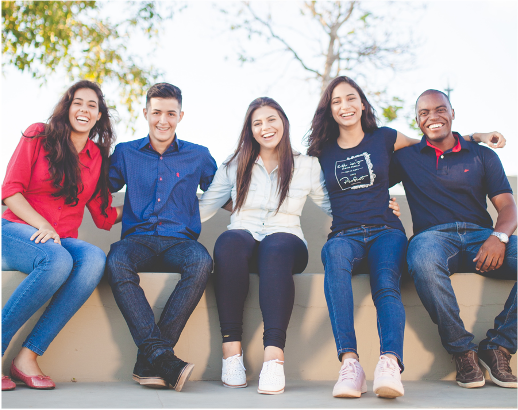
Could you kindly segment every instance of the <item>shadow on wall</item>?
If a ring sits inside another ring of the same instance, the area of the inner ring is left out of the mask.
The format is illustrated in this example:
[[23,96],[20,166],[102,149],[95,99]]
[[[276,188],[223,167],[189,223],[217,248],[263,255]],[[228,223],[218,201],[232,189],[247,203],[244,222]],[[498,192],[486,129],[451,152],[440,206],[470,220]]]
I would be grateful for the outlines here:
[[[98,360],[105,361],[114,380],[129,380],[137,351],[125,322],[113,299],[110,288],[104,280],[87,304],[81,309],[49,348],[48,354],[40,358],[42,367],[52,367],[51,359],[58,357],[62,360],[85,362],[79,358],[92,348],[99,353],[96,361],[89,356],[87,366],[94,368]],[[326,304],[323,295],[323,275],[298,275],[294,308],[289,328],[286,349],[286,376],[295,379],[329,379],[329,368],[335,377],[339,367]],[[405,334],[405,363],[420,363],[424,358],[419,356],[425,351],[431,363],[421,374],[408,368],[404,375],[425,379],[451,378],[454,371],[454,365],[441,345],[436,325],[433,324],[415,292],[413,282],[407,277],[402,285],[403,302],[407,312],[407,326]],[[221,340],[215,298],[211,281],[208,289],[187,325],[179,343],[179,351],[197,362],[196,379],[218,379],[221,371]],[[482,286],[484,282],[474,280],[472,275],[464,275],[458,279],[463,285],[456,290],[469,289],[458,294],[462,318],[478,339],[473,340],[478,343],[488,329],[492,327],[494,318],[501,310],[509,291],[506,285],[494,279],[492,286]],[[355,315],[359,352],[368,375],[372,375],[376,361],[366,359],[379,356],[379,339],[377,334],[375,309],[372,303],[368,278],[358,278],[354,281]],[[251,275],[250,290],[245,309],[244,337],[245,363],[252,379],[257,377],[261,369],[263,327],[258,298],[258,275]],[[323,273],[319,252],[327,239],[331,220],[311,201],[307,201],[302,215],[302,227],[309,245],[309,262],[305,272]],[[159,273],[142,275],[142,284],[150,298],[157,320],[178,279],[173,275]],[[100,246],[106,253],[111,244],[120,238],[120,225],[113,228],[111,232],[97,230],[87,212],[80,230],[80,238]],[[229,223],[230,213],[221,209],[216,216],[204,224],[200,241],[212,255],[215,241]],[[13,339],[4,361],[4,372],[43,311],[42,307]],[[402,220],[409,237],[411,233],[411,221],[405,196],[398,196],[403,215]],[[66,329],[73,329],[74,339],[80,332],[90,345],[67,346]],[[10,277],[3,284],[4,303],[20,281]],[[103,341],[117,346],[116,357],[108,357],[103,352]],[[92,338],[92,328],[105,331],[107,327],[110,334]],[[114,199],[115,205],[123,202],[123,193],[117,193]],[[516,193],[516,177],[510,177],[512,185]],[[495,221],[496,212],[490,205],[490,212]],[[479,306],[479,300],[490,301]]]

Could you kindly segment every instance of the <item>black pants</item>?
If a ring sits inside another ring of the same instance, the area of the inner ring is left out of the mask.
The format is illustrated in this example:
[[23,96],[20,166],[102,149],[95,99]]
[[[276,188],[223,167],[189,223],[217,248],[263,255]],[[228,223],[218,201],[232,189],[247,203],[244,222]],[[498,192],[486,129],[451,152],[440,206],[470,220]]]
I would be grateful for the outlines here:
[[263,342],[265,346],[274,346],[284,349],[287,329],[293,308],[295,288],[292,275],[304,271],[308,261],[308,251],[303,241],[295,235],[287,233],[276,233],[269,235],[260,242],[256,241],[249,232],[242,230],[229,230],[222,234],[216,242],[214,251],[215,271],[215,284],[216,296],[223,342],[241,341],[244,305],[249,286],[249,272],[254,271],[259,273],[260,281],[259,298],[264,324]]

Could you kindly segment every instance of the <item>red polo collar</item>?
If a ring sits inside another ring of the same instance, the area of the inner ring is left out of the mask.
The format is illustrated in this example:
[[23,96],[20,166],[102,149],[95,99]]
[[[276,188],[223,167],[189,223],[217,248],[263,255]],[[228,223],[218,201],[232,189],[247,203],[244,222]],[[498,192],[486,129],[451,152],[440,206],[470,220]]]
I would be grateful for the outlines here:
[[[427,140],[426,141],[427,145],[435,150],[437,162],[436,160],[436,169],[438,169],[438,163],[439,159],[444,153],[444,151],[440,150],[440,149],[433,145]],[[451,149],[451,152],[459,152],[461,151],[461,147],[460,140],[456,137],[455,137],[457,142],[455,146]]]

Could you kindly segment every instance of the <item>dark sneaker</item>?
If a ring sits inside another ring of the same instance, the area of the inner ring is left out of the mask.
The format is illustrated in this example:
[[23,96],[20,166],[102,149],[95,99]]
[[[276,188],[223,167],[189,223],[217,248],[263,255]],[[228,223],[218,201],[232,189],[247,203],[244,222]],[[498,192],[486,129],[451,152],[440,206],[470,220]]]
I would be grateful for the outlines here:
[[513,388],[517,388],[517,377],[513,375],[509,363],[512,356],[506,352],[499,349],[490,349],[488,350],[479,350],[479,362],[488,372],[492,381],[496,384],[502,387]]
[[134,367],[133,374],[133,380],[139,383],[140,385],[153,388],[167,388],[168,384],[163,378],[159,376],[146,359],[144,355],[138,353],[137,360]]
[[187,381],[194,367],[194,364],[188,363],[181,360],[172,353],[167,351],[156,358],[153,363],[153,367],[156,372],[177,391],[181,391],[185,382]]
[[456,380],[459,386],[467,388],[475,388],[484,386],[485,380],[481,369],[478,364],[478,354],[474,351],[470,350],[468,351],[454,354],[454,357],[457,371]]

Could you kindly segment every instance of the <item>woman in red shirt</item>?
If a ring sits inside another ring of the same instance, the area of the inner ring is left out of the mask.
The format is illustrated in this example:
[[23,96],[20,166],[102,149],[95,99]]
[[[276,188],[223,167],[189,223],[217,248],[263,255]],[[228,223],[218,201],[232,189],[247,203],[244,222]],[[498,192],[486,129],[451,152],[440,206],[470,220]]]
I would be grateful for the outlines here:
[[[9,163],[2,189],[2,201],[9,208],[2,216],[2,270],[18,270],[28,275],[11,296],[2,310],[2,357],[14,335],[25,322],[52,297],[49,304],[11,364],[11,376],[33,388],[50,389],[55,387],[53,381],[41,371],[36,360],[45,350],[62,328],[93,292],[103,274],[106,256],[101,249],[77,238],[85,207],[89,209],[95,223],[99,228],[110,230],[113,224],[120,220],[122,209],[112,207],[107,178],[109,152],[115,140],[109,112],[100,87],[94,82],[80,81],[68,89],[55,108],[46,125],[41,123],[31,125],[23,135]],[[12,390],[16,385],[6,376],[2,376],[2,390]]]

